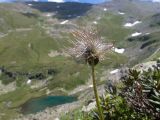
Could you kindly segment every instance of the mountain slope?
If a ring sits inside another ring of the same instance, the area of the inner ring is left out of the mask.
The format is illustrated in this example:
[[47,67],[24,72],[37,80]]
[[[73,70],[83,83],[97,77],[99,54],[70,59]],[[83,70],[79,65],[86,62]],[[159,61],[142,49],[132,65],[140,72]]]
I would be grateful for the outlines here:
[[[123,65],[128,65],[132,66],[138,63],[149,60],[156,59],[159,57],[160,36],[159,18],[159,6],[156,4],[151,4],[147,3],[143,4],[140,2],[125,0],[114,1],[98,5],[71,3],[40,3],[28,2],[24,4],[20,3],[16,4],[0,4],[0,69],[2,73],[0,71],[0,79],[5,85],[15,81],[16,85],[17,91],[21,91],[19,95],[14,91],[0,96],[0,101],[7,101],[7,99],[11,99],[13,103],[14,107],[18,107],[24,102],[33,97],[44,95],[46,95],[47,91],[50,91],[50,94],[54,94],[58,95],[65,94],[77,87],[83,84],[88,85],[90,79],[88,67],[83,63],[76,62],[64,52],[64,47],[69,47],[69,41],[74,39],[73,38],[70,33],[75,29],[80,28],[96,28],[103,40],[107,42],[113,42],[115,47],[125,49],[124,54],[117,54],[114,50],[106,55],[106,59],[96,67],[99,81],[98,84],[103,84],[108,78],[109,70],[116,69]],[[13,117],[8,115],[10,112],[18,114],[16,109],[3,108],[3,103],[0,102],[0,111],[5,114],[4,118],[7,120]],[[132,27],[125,27],[125,23],[133,23],[138,20],[142,22]],[[141,32],[141,35],[133,37],[131,35],[136,32]],[[27,81],[31,79],[32,83],[28,85]],[[18,99],[11,97],[15,95]]]

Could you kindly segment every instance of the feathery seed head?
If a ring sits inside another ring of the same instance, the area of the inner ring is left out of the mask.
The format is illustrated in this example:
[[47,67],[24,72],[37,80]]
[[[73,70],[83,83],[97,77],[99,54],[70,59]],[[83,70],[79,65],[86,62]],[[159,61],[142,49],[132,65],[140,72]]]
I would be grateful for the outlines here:
[[103,59],[104,57],[104,53],[105,55],[106,51],[112,48],[113,44],[108,43],[108,44],[103,42],[99,37],[97,34],[97,31],[93,30],[89,31],[90,30],[77,30],[72,33],[73,37],[74,35],[75,41],[72,41],[73,47],[69,48],[68,53],[72,56],[76,57],[76,58],[85,60],[89,65],[95,65],[99,63],[99,61]]

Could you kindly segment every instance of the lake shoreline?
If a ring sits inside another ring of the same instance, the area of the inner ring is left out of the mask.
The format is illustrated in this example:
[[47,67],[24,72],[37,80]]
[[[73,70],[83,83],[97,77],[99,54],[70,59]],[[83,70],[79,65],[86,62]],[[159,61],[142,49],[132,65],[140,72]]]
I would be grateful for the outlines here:
[[[83,89],[80,94],[79,91],[77,92],[78,96],[78,100],[74,102],[70,103],[66,103],[66,104],[59,105],[52,107],[49,108],[49,107],[42,111],[35,114],[31,114],[25,115],[21,114],[15,119],[13,120],[29,120],[33,119],[40,120],[57,120],[57,118],[59,118],[63,115],[67,114],[67,113],[79,108],[80,108],[85,105],[85,103],[89,100],[94,99],[94,94],[92,88],[87,88],[89,89]],[[103,94],[105,92],[104,87],[104,85],[100,85],[99,87],[98,85],[98,90],[100,94]],[[74,95],[76,95],[75,93]]]
[[44,110],[47,108],[53,107],[55,106],[62,105],[67,103],[71,103],[78,100],[77,99],[77,98],[73,96],[40,96],[42,97],[34,98],[33,98],[27,101],[22,105],[21,106],[21,110],[22,114],[26,115],[29,114],[35,114]]

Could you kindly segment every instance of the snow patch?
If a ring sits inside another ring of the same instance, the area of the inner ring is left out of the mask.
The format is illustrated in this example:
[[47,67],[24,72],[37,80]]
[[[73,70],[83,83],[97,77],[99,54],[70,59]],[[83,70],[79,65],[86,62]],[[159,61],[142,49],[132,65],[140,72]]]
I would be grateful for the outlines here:
[[113,49],[116,53],[123,54],[125,50],[124,48],[114,48],[113,46]]
[[61,3],[65,1],[63,0],[48,0],[48,2],[54,2]]
[[133,37],[134,37],[138,36],[142,34],[141,32],[136,32],[130,35]]
[[28,6],[32,6],[32,4],[28,4]]
[[27,81],[27,84],[31,84],[31,80],[29,78]]
[[94,21],[93,24],[98,24],[97,21]]
[[46,15],[47,17],[51,17],[53,15],[51,13],[47,13]]
[[64,20],[66,21],[63,21],[59,24],[65,24],[70,21],[68,20]]
[[118,14],[122,15],[126,14],[123,12],[118,12]]
[[124,27],[132,27],[143,22],[139,21],[136,21],[133,23],[128,23],[124,24]]
[[127,27],[131,27],[135,25],[131,23],[127,23],[123,26]]
[[151,33],[145,33],[145,35],[149,35]]
[[112,71],[111,70],[110,74],[114,74],[120,71],[118,70],[120,69],[116,69]]
[[107,11],[109,9],[105,8],[104,7],[103,11]]
[[136,21],[132,24],[136,24],[135,25],[143,22],[141,21]]

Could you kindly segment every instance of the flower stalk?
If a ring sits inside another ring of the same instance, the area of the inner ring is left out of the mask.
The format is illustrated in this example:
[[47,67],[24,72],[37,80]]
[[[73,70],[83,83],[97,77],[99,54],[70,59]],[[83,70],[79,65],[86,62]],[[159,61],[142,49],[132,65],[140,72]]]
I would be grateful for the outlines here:
[[77,30],[79,31],[75,31],[72,33],[74,38],[75,38],[75,41],[72,41],[73,47],[69,48],[68,51],[69,54],[78,60],[84,61],[91,67],[92,73],[93,87],[94,93],[96,100],[96,104],[98,109],[99,117],[100,120],[104,120],[104,118],[103,113],[101,108],[98,94],[96,81],[95,76],[95,67],[102,59],[103,61],[106,51],[110,50],[113,46],[113,44],[109,43],[104,43],[101,38],[97,35],[97,31],[81,30]]
[[96,99],[96,103],[98,110],[100,118],[100,120],[104,120],[104,118],[103,113],[101,108],[98,94],[96,81],[95,76],[95,68],[94,61],[93,59],[91,67],[92,71],[92,76],[93,86],[94,94]]

